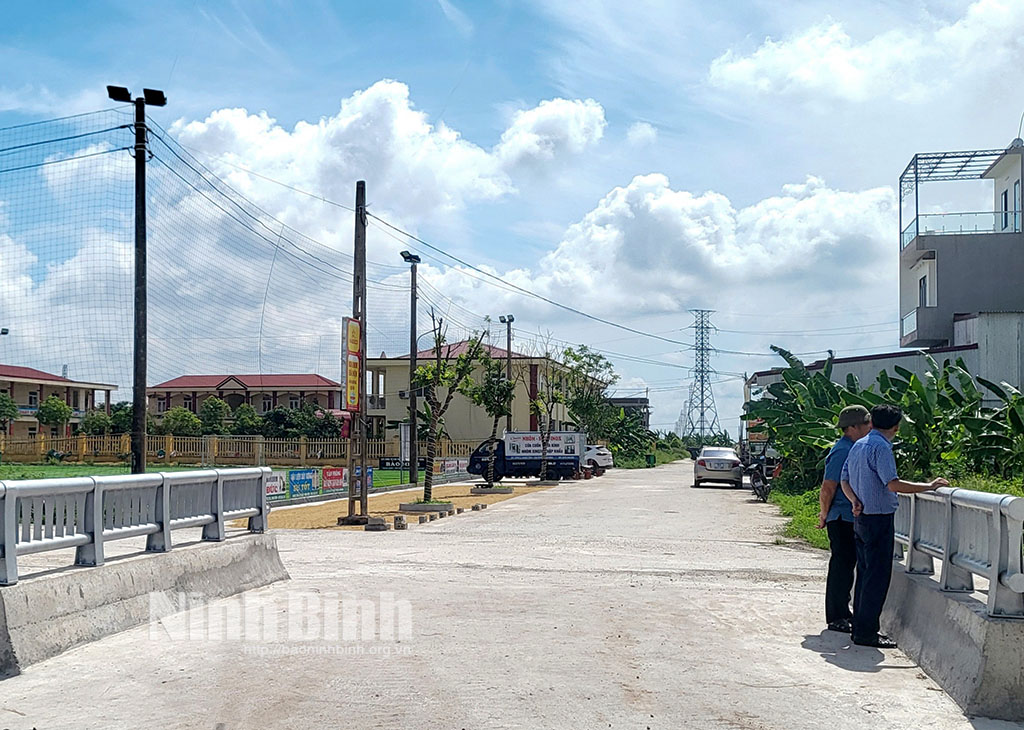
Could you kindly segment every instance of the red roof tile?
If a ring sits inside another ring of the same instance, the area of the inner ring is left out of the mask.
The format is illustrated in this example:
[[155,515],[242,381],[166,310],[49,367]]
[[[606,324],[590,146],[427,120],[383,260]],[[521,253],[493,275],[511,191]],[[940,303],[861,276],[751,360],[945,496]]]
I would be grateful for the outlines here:
[[250,375],[227,374],[225,375],[190,375],[180,376],[150,387],[154,389],[212,389],[220,386],[233,378],[247,388],[268,387],[285,389],[289,388],[300,389],[333,388],[341,387],[334,381],[317,374],[276,374]]
[[[467,352],[470,344],[466,341],[462,341],[441,346],[441,355],[451,358],[455,358]],[[487,344],[483,344],[483,348],[492,358],[499,359],[503,359],[507,357],[508,350]],[[435,352],[434,347],[417,353],[417,359],[429,359],[434,357]],[[512,358],[528,358],[530,356],[512,351]],[[409,355],[404,355],[399,359],[407,359]]]
[[17,378],[32,379],[42,381],[74,382],[66,378],[41,371],[33,368],[0,364],[0,378],[6,377]]

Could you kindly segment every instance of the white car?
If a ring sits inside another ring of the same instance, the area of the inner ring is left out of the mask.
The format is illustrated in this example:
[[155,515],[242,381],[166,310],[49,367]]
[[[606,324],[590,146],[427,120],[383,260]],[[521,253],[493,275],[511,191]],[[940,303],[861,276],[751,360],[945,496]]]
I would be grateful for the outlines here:
[[607,447],[598,445],[588,445],[584,453],[582,464],[586,466],[596,466],[602,468],[609,468],[613,466],[613,455]]

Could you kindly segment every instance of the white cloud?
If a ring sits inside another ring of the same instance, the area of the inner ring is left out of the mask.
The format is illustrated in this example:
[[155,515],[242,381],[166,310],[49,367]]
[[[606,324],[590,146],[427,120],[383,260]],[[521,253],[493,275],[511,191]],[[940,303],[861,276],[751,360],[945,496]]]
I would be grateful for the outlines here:
[[631,125],[627,132],[627,142],[631,145],[637,147],[645,146],[653,144],[657,141],[657,129],[652,125],[646,122],[638,121]]
[[603,107],[593,99],[571,100],[559,98],[540,102],[536,107],[516,112],[511,123],[493,152],[507,167],[529,166],[547,163],[564,154],[578,155],[599,141],[603,136],[606,123]]
[[[596,207],[568,228],[557,247],[542,257],[534,269],[517,269],[503,273],[505,279],[572,306],[614,318],[626,312],[639,317],[681,312],[695,305],[714,306],[729,303],[740,291],[751,296],[799,292],[799,305],[811,307],[843,297],[892,291],[895,270],[889,263],[894,244],[895,203],[893,190],[884,187],[853,192],[832,189],[815,176],[784,187],[781,193],[737,210],[726,196],[712,191],[699,194],[673,189],[664,174],[637,175],[628,185],[611,190]],[[474,303],[486,296],[493,310],[496,297],[510,297],[450,270],[436,276],[435,285]],[[545,305],[538,304],[535,316],[545,318],[557,316]]]
[[859,102],[876,97],[915,100],[938,97],[957,80],[985,74],[993,69],[1014,67],[1024,60],[1024,4],[1014,0],[975,0],[961,18],[951,23],[932,22],[926,27],[908,26],[886,31],[861,41],[852,37],[841,22],[826,20],[778,41],[768,38],[754,51],[746,54],[729,49],[711,63],[708,79],[713,86],[731,90],[776,95],[807,96]]

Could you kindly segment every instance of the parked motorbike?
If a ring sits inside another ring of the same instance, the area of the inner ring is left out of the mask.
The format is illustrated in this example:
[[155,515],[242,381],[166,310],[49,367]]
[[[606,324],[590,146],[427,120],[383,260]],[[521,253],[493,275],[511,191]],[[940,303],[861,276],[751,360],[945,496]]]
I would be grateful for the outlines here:
[[766,460],[763,454],[749,463],[744,469],[749,479],[752,490],[755,496],[759,501],[766,502],[771,490],[771,482],[766,465]]

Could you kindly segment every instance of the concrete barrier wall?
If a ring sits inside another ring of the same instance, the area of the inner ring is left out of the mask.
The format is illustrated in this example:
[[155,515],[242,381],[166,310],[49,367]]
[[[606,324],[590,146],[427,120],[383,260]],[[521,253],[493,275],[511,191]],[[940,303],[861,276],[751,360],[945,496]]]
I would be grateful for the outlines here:
[[941,591],[938,582],[926,576],[906,573],[897,563],[882,618],[883,629],[898,641],[900,648],[922,667],[968,714],[1014,721],[1024,720],[1024,619],[989,617],[985,604],[968,594]]
[[17,674],[24,667],[56,655],[76,646],[150,622],[150,594],[158,592],[194,592],[208,599],[222,598],[288,578],[288,574],[279,557],[275,538],[269,534],[245,534],[217,543],[205,543],[181,547],[167,553],[139,555],[118,560],[96,568],[67,570],[56,574],[40,576],[0,589],[0,678]]

